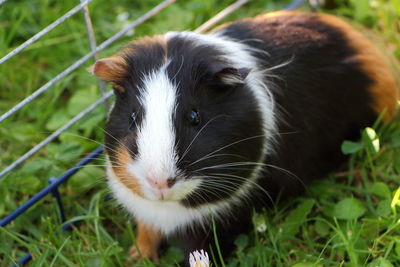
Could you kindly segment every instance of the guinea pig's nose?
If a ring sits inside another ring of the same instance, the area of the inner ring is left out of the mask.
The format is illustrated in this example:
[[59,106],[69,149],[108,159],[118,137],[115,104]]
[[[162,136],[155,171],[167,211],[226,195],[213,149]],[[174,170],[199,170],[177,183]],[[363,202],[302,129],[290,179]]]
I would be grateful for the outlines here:
[[151,187],[152,187],[159,190],[170,188],[175,184],[175,180],[174,178],[170,178],[161,180],[162,181],[149,177],[147,177],[147,181]]

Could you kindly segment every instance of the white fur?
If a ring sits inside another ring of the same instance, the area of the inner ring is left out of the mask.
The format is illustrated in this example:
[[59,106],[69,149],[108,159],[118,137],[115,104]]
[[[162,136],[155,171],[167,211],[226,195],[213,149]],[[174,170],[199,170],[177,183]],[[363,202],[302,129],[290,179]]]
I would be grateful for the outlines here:
[[[110,167],[107,170],[109,187],[111,188],[116,198],[131,214],[140,219],[146,224],[160,231],[165,235],[167,235],[185,228],[194,221],[201,223],[212,213],[218,216],[219,212],[218,211],[224,206],[228,209],[227,205],[207,205],[197,208],[187,208],[185,207],[177,201],[163,201],[149,200],[132,193],[132,191],[122,184]],[[199,181],[197,180],[190,181],[192,189],[198,186]]]
[[[128,170],[133,176],[137,178],[139,183],[143,185],[148,185],[146,178],[150,178],[157,182],[164,182],[171,177],[175,177],[177,173],[176,166],[176,162],[177,158],[175,150],[175,132],[173,122],[175,116],[176,96],[176,88],[170,81],[166,72],[167,63],[158,70],[143,78],[143,87],[140,94],[139,99],[144,110],[144,118],[138,130],[137,140],[138,150],[138,155],[134,162],[129,165]],[[157,191],[148,186],[143,186],[143,194],[150,199],[158,199]]]

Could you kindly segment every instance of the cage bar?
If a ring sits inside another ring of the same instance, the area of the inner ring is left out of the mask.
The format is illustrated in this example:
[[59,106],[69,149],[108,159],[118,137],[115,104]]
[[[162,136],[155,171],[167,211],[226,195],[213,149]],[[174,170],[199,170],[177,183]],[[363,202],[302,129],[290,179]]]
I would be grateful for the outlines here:
[[101,154],[103,150],[103,146],[100,146],[83,159],[80,162],[60,176],[52,183],[44,188],[39,192],[24,203],[7,216],[0,220],[0,227],[3,227],[7,225],[16,218],[20,216],[24,212],[48,194],[52,192],[58,186],[66,181],[82,167],[97,157]]
[[[63,204],[62,203],[61,197],[57,186],[54,189],[50,191],[51,194],[56,201],[59,213],[60,221],[62,223],[66,222],[66,218]],[[53,177],[52,176],[49,180],[49,184],[51,184],[57,181],[57,179]]]
[[78,60],[62,72],[60,73],[51,80],[20,102],[15,106],[2,115],[0,117],[0,122],[6,119],[20,109],[53,86],[57,82],[75,70],[98,52],[104,49],[127,33],[127,32],[141,24],[150,18],[155,15],[164,8],[176,1],[174,0],[165,0],[142,16],[137,19],[132,23],[125,28],[118,32],[116,34],[105,41],[94,50]]
[[[121,37],[131,29],[136,27],[159,12],[160,11],[175,1],[176,0],[165,0],[136,20],[128,26],[104,42],[94,50],[76,62],[43,86],[30,96],[26,98],[13,108],[6,113],[0,118],[0,122],[24,106],[46,90],[48,89],[59,80],[67,75],[81,65],[96,53],[104,49],[109,45]],[[38,151],[47,144],[56,138],[56,137],[69,128],[75,123],[85,116],[96,107],[112,95],[112,91],[109,91],[100,99],[91,106],[80,113],[56,131],[23,155],[0,172],[0,178],[4,176]]]
[[293,0],[295,1],[291,1],[293,2],[291,3],[285,8],[284,9],[284,10],[288,10],[289,11],[295,9],[299,7],[306,2],[308,1],[306,0]]
[[22,163],[27,159],[37,152],[46,145],[52,141],[56,138],[61,134],[87,115],[93,110],[107,99],[113,95],[113,91],[109,91],[102,97],[86,109],[81,112],[61,127],[55,131],[41,142],[33,147],[32,149],[27,152],[7,167],[0,172],[0,178],[4,176]]
[[[88,5],[84,6],[82,10],[87,33],[90,46],[92,51],[95,51],[97,46],[92,21],[90,15]],[[106,85],[104,81],[98,78],[97,78],[99,89],[103,96],[106,94]],[[107,113],[109,111],[110,105],[107,99],[103,102],[105,107]],[[96,60],[99,58],[97,53],[93,54],[93,59]],[[79,0],[82,2],[85,0]]]
[[211,28],[211,27],[230,14],[244,5],[248,3],[248,0],[239,0],[234,3],[230,5],[218,13],[213,17],[204,23],[195,30],[195,32],[200,33],[204,32]]
[[[85,0],[80,4],[76,6],[65,14],[36,34],[19,46],[7,54],[7,55],[0,59],[0,64],[2,64],[11,58],[16,55],[27,47],[32,44],[39,39],[52,30],[67,19],[72,16],[93,0]],[[4,0],[4,2],[0,3],[1,4],[5,2],[6,1]]]

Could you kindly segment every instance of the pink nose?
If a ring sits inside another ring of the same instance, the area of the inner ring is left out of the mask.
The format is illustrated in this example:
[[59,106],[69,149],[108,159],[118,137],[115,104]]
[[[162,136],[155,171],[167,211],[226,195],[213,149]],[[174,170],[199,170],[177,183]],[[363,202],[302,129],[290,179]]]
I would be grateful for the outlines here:
[[155,189],[156,189],[160,190],[165,189],[167,188],[167,184],[166,180],[163,180],[161,181],[150,178],[147,178],[147,183],[148,181],[149,185]]
[[158,180],[148,177],[147,180],[150,186],[156,189],[161,190],[166,189],[172,187],[175,182],[174,179],[169,178],[169,179]]

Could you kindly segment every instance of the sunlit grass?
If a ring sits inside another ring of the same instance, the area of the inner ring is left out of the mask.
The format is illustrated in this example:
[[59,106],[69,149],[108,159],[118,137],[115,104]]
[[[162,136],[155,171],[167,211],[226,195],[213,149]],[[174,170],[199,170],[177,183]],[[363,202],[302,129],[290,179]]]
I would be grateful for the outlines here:
[[[399,116],[387,126],[378,125],[366,131],[360,141],[344,144],[343,151],[351,156],[347,168],[311,185],[303,196],[278,205],[254,217],[255,230],[247,236],[240,236],[236,241],[237,248],[231,259],[225,261],[227,266],[293,266],[297,267],[330,266],[400,266],[400,188],[400,126]],[[104,159],[99,159],[77,174],[65,185],[60,187],[61,193],[69,221],[80,220],[72,230],[62,231],[54,199],[49,196],[5,228],[0,228],[0,266],[9,266],[29,251],[34,259],[29,266],[126,266],[128,261],[128,251],[135,239],[134,222],[117,204],[107,198],[108,191],[104,183]],[[2,169],[100,96],[95,79],[86,73],[90,61],[77,71],[67,77],[16,115],[0,124],[0,168]],[[4,112],[85,54],[90,51],[81,14],[79,13],[31,47],[0,67],[0,112]],[[57,141],[43,149],[34,157],[4,179],[0,179],[0,217],[4,217],[48,183],[48,178],[59,175],[77,161],[81,156],[95,148],[103,138],[102,125],[105,119],[105,110],[100,106],[92,115],[60,137]],[[25,1],[7,1],[0,9],[0,56],[2,56],[73,7],[78,2],[45,0]],[[336,9],[319,11],[341,15],[369,27],[382,39],[386,52],[400,60],[400,1],[338,0]],[[194,28],[231,2],[230,1],[179,1],[136,30],[134,37],[174,30],[185,30]],[[98,44],[123,27],[116,15],[128,11],[128,20],[133,20],[159,1],[117,1],[96,0],[90,6]],[[248,5],[226,19],[230,20],[281,8],[288,2],[254,0]],[[163,266],[171,266],[182,260],[185,256],[174,246],[163,252],[161,259]],[[100,54],[108,56],[133,37],[127,36]],[[144,260],[137,266],[154,266],[148,261]]]

